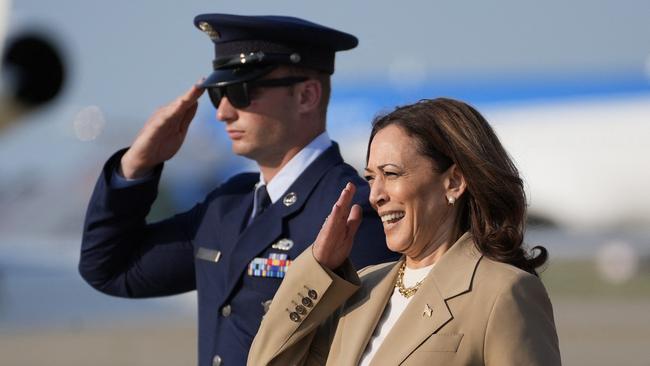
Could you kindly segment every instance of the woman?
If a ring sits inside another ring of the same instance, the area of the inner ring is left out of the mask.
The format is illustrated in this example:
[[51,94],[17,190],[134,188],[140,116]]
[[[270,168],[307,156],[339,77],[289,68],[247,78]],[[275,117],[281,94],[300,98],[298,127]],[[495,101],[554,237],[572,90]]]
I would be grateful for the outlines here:
[[365,268],[357,274],[347,260],[356,230],[361,220],[360,207],[350,205],[355,188],[350,183],[342,192],[312,247],[295,261],[278,291],[255,339],[248,360],[249,365],[292,365],[296,364],[363,365],[560,365],[560,357],[551,304],[535,270],[547,260],[547,251],[542,247],[533,248],[536,256],[522,248],[526,204],[522,182],[515,167],[487,122],[476,110],[464,103],[448,99],[424,100],[374,120],[369,144],[366,173],[371,188],[370,201],[381,217],[389,248],[404,255],[400,261]]

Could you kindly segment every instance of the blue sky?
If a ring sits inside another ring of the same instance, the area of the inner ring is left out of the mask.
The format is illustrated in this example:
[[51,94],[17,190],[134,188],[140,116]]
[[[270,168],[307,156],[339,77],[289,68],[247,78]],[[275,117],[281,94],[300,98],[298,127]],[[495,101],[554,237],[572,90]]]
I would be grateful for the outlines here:
[[208,1],[127,1],[93,2],[77,0],[62,0],[44,3],[36,0],[22,0],[13,2],[12,31],[40,29],[57,42],[64,51],[72,71],[69,99],[84,104],[104,104],[103,109],[119,111],[127,115],[149,111],[173,97],[210,70],[213,51],[208,39],[192,26],[194,15],[205,12],[220,12],[246,14],[280,14],[298,16],[355,34],[360,38],[359,48],[338,55],[334,83],[343,88],[379,85],[405,89],[415,89],[434,82],[445,87],[510,85],[526,80],[533,86],[549,82],[554,90],[563,82],[598,86],[647,83],[650,66],[650,2],[643,0],[616,1],[612,0],[532,1],[525,0],[457,1],[406,1],[397,6],[395,1],[344,1],[310,2],[285,0],[224,2]]

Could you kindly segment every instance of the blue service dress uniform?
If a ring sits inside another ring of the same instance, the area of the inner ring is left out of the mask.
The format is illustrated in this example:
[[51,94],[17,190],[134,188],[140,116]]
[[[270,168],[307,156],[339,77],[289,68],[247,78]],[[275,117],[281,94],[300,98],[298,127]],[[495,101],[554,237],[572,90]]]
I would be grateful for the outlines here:
[[[188,211],[157,223],[147,223],[145,219],[156,196],[162,165],[157,168],[152,178],[134,186],[114,189],[109,182],[124,152],[117,152],[106,164],[91,198],[85,221],[79,270],[85,280],[101,292],[120,297],[139,298],[178,294],[196,289],[198,298],[199,346],[199,365],[243,365],[266,308],[280,284],[284,264],[297,256],[312,243],[344,186],[349,180],[358,187],[354,201],[362,206],[364,217],[350,258],[358,268],[396,259],[397,255],[387,250],[381,221],[368,203],[369,188],[352,167],[343,162],[337,144],[333,144],[308,166],[280,199],[250,221],[255,185],[259,180],[259,173],[238,174],[210,193],[204,201]],[[264,272],[253,264],[280,257],[279,265]]]

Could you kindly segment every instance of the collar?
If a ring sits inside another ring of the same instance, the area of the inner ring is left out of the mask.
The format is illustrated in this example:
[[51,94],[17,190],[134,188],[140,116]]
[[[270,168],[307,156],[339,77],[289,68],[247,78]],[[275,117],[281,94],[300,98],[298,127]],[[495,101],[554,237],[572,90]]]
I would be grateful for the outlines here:
[[[374,360],[382,360],[382,364],[400,364],[426,339],[436,332],[454,317],[446,300],[471,290],[473,277],[482,255],[475,247],[471,233],[464,233],[437,262],[416,293],[375,354]],[[382,281],[383,286],[379,290],[384,289],[383,297],[393,293],[392,285],[397,273],[396,267],[400,265],[405,258],[401,259]],[[381,307],[385,306],[387,299],[382,297]],[[389,345],[400,344],[399,350]],[[409,338],[404,338],[403,334],[409,334]],[[366,339],[370,338],[371,330]]]
[[268,193],[272,203],[275,203],[289,188],[309,165],[320,156],[323,152],[329,148],[332,144],[327,132],[323,132],[297,153],[276,175],[270,183],[266,183],[264,177],[260,173],[260,180],[255,187],[266,184]]
[[438,261],[433,268],[425,282],[430,277],[435,283],[445,300],[470,290],[473,277],[478,263],[482,255],[475,246],[471,233],[465,232]]

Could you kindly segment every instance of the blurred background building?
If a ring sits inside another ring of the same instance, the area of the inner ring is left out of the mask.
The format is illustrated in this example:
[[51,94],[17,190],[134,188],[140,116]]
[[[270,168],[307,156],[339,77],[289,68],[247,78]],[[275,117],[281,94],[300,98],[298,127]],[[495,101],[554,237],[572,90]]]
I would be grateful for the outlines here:
[[[85,207],[103,162],[114,151],[129,144],[151,112],[173,98],[210,71],[213,52],[209,39],[191,25],[194,16],[205,11],[256,15],[277,14],[298,16],[353,33],[361,39],[359,48],[338,55],[328,120],[330,135],[342,145],[345,158],[362,169],[371,120],[377,114],[419,99],[445,96],[467,100],[486,115],[522,171],[530,204],[527,244],[547,246],[552,257],[542,276],[553,302],[564,364],[571,365],[650,365],[650,319],[650,152],[650,3],[646,0],[588,0],[531,2],[518,0],[397,2],[380,0],[359,2],[249,1],[229,4],[211,1],[79,1],[0,0],[0,43],[2,50],[0,97],[0,361],[3,365],[174,365],[195,363],[196,325],[194,293],[165,299],[127,300],[100,295],[83,283],[76,270]],[[204,99],[180,154],[167,164],[152,220],[187,209],[227,176],[256,166],[232,155],[228,141],[210,103]]]

